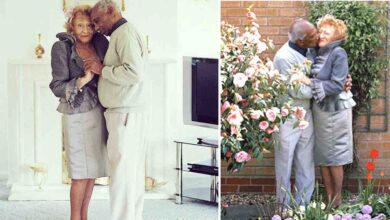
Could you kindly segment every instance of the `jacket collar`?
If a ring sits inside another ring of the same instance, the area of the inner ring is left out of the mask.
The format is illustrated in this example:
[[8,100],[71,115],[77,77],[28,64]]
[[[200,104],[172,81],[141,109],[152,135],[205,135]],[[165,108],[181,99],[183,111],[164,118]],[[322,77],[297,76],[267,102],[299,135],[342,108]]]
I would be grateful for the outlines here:
[[[70,58],[76,60],[77,64],[82,67],[83,66],[83,62],[81,58],[79,56],[76,50],[75,46],[76,38],[73,34],[66,32],[61,32],[56,35],[57,38],[62,41],[66,41],[70,44],[71,48],[71,51]],[[91,41],[100,60],[104,61],[104,57],[108,47],[107,40],[103,35],[97,32],[93,35],[93,37]]]
[[334,48],[341,45],[343,42],[344,44],[344,40],[336,40],[338,41],[334,41],[329,43],[323,47],[318,49],[318,54],[325,54],[329,52]]
[[118,20],[113,26],[111,30],[108,34],[108,36],[112,36],[110,35],[118,28],[122,25],[126,23],[128,21],[124,18],[122,18]]

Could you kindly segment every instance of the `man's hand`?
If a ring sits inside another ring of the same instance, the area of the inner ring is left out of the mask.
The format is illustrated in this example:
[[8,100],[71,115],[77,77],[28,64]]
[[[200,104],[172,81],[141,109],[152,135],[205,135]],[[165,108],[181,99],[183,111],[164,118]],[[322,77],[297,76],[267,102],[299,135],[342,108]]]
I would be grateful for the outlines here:
[[349,91],[351,90],[353,84],[352,83],[352,79],[351,74],[348,74],[347,77],[346,81],[344,85],[344,91],[348,92]]
[[99,62],[92,60],[87,60],[86,62],[85,60],[84,67],[86,72],[90,72],[89,71],[94,73],[95,74],[100,75],[102,72],[102,70],[104,66]]

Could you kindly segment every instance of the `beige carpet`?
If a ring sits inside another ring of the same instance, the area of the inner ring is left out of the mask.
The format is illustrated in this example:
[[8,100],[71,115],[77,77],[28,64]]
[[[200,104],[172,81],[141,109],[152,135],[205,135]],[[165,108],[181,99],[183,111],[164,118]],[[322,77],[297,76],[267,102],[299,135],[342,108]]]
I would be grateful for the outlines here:
[[[6,181],[4,180],[0,180],[0,220],[69,220],[69,201],[7,201],[9,190],[5,185]],[[185,200],[183,205],[176,205],[173,200],[145,200],[144,217],[145,220],[182,220],[186,219],[191,220],[211,220],[218,219],[218,210],[216,206],[205,203],[192,200]],[[109,205],[108,200],[96,200],[91,202],[89,210],[89,220],[109,220]]]

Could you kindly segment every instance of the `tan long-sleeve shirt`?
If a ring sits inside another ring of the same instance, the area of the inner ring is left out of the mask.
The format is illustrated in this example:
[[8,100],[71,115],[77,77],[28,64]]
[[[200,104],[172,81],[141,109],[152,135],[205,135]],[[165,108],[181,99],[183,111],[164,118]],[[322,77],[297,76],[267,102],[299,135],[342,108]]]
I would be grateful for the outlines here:
[[128,112],[132,109],[142,109],[145,102],[145,98],[144,77],[145,71],[144,65],[145,49],[142,39],[135,28],[128,21],[117,28],[111,35],[109,46],[103,62],[104,66],[98,85],[98,93],[101,104],[109,111],[122,112]]

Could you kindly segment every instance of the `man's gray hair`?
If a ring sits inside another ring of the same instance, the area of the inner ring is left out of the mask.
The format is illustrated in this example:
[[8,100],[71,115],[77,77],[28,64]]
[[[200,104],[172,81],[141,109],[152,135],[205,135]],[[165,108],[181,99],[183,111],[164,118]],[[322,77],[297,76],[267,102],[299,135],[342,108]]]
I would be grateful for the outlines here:
[[303,19],[299,19],[295,21],[290,27],[288,34],[289,41],[295,43],[299,40],[303,40],[305,37],[308,27],[312,26],[312,24],[308,21]]
[[101,0],[99,1],[95,4],[93,8],[96,9],[100,10],[104,10],[105,11],[108,7],[109,6],[113,7],[115,10],[116,11],[120,12],[120,11],[119,7],[115,1],[111,0]]

